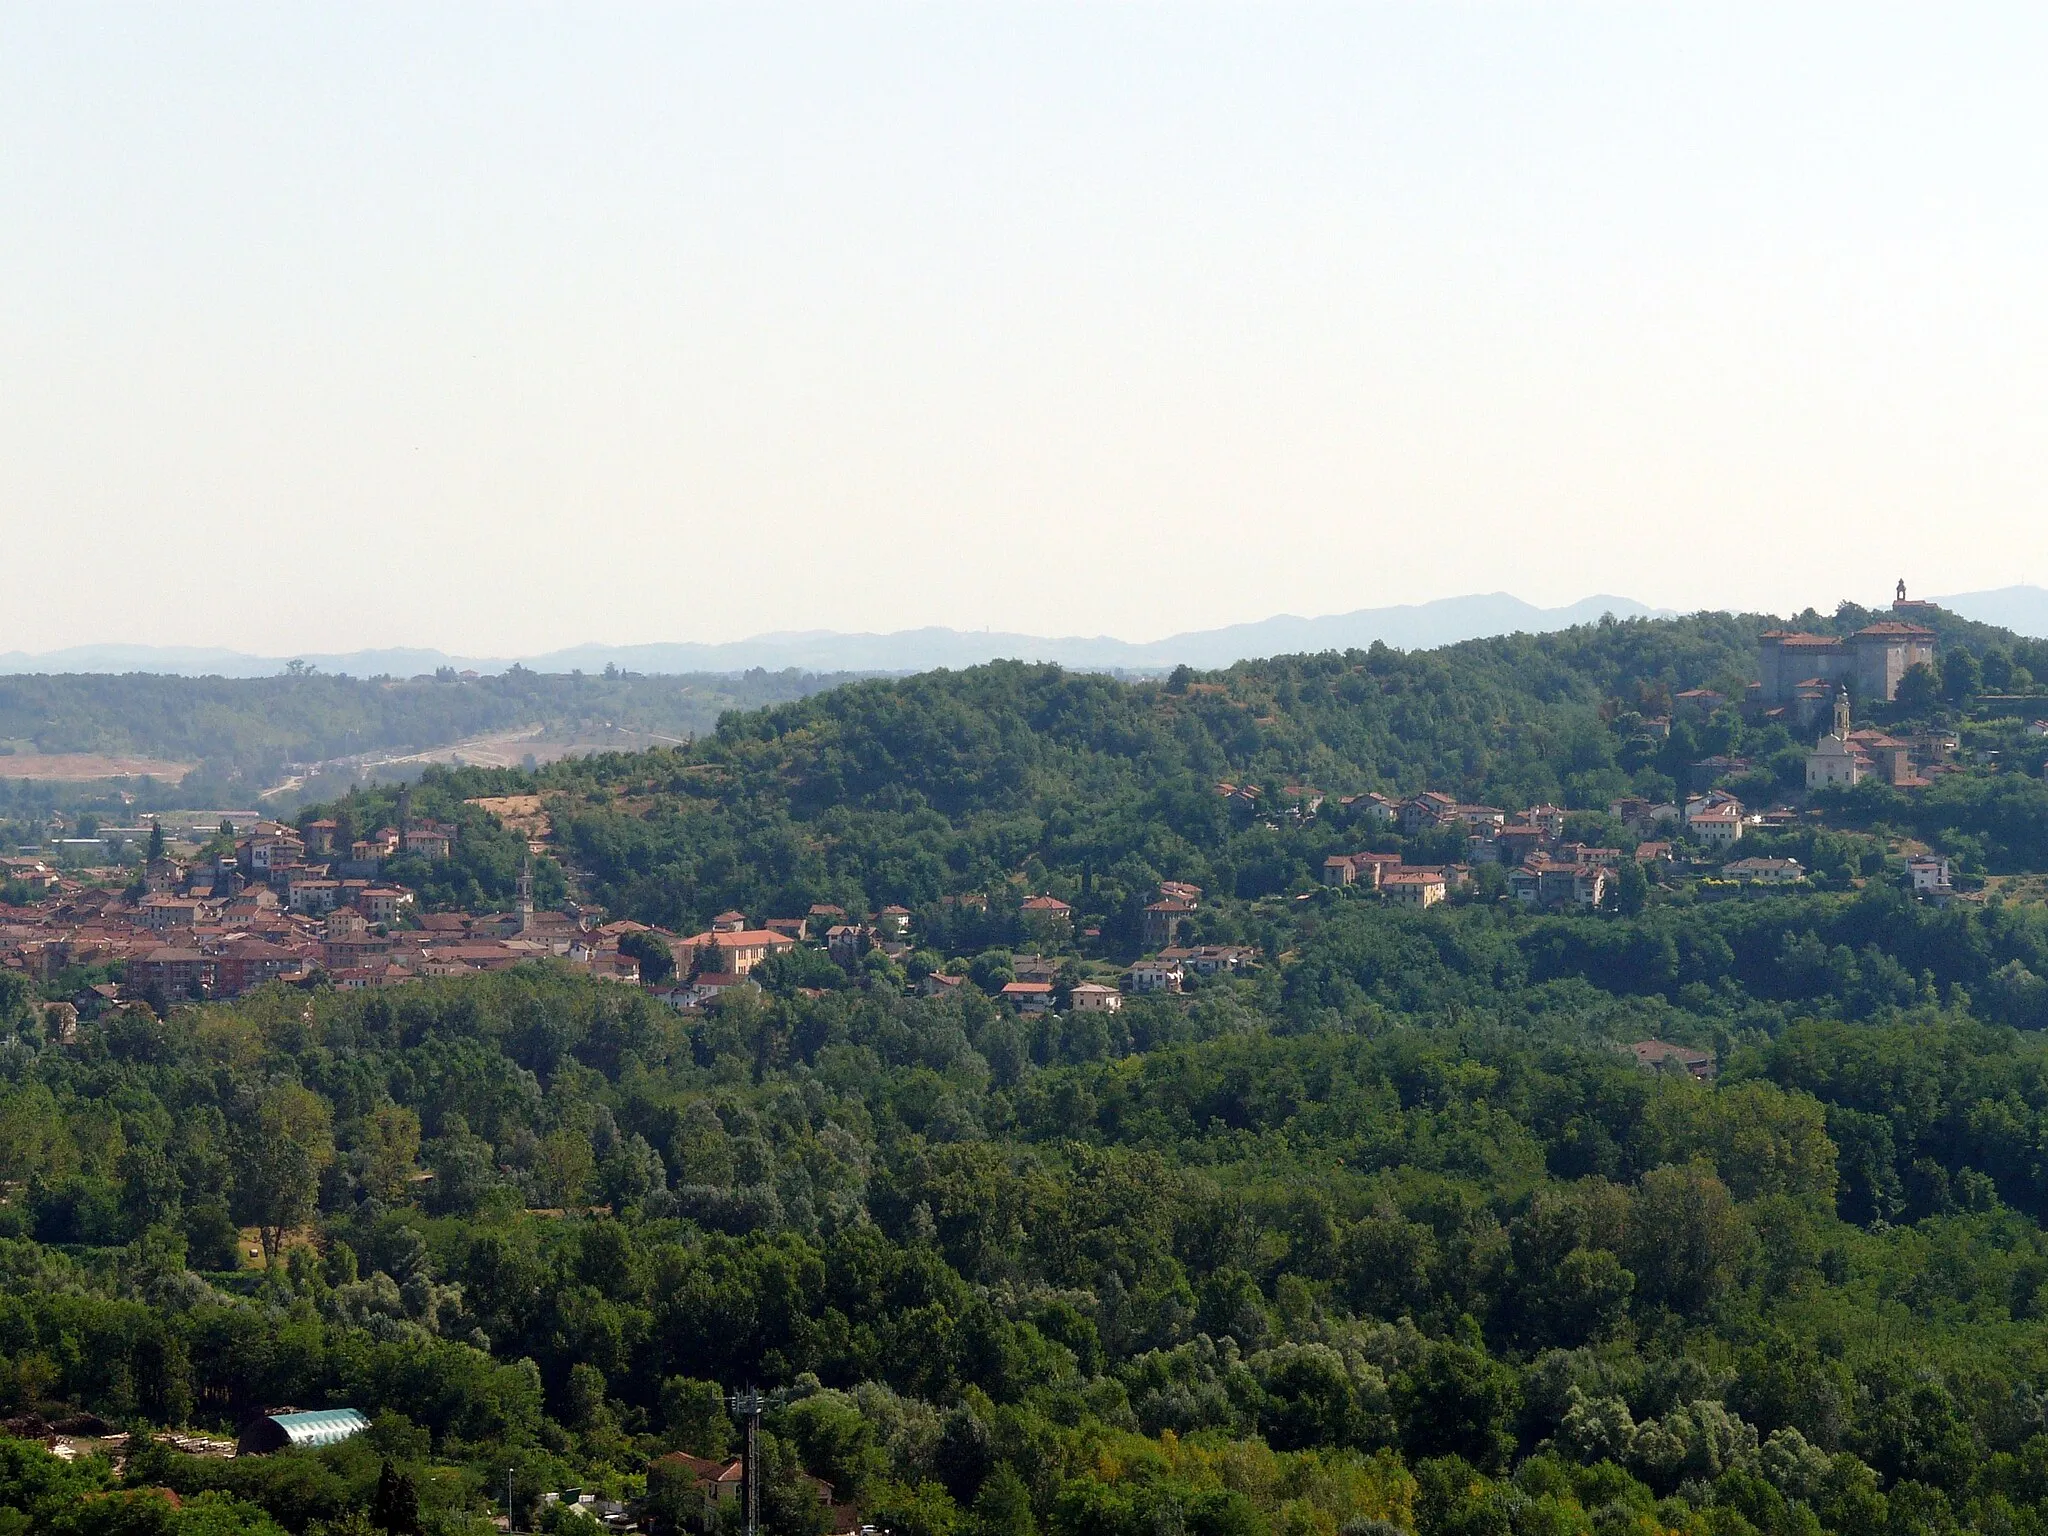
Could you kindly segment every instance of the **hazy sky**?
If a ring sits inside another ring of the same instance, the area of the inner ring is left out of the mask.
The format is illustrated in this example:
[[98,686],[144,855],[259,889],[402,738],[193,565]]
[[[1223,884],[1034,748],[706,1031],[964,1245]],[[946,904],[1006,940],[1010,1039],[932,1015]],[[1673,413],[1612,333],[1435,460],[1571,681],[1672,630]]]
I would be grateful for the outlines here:
[[2040,6],[1209,5],[97,5],[7,2],[0,33],[0,650],[104,640],[223,644],[270,653],[403,643],[499,653],[571,643],[732,638],[772,628],[953,626],[1148,637],[1186,628],[1499,589],[1551,603],[1605,590],[1677,607],[1877,601],[1901,573],[1927,594],[2048,579],[2048,20]]

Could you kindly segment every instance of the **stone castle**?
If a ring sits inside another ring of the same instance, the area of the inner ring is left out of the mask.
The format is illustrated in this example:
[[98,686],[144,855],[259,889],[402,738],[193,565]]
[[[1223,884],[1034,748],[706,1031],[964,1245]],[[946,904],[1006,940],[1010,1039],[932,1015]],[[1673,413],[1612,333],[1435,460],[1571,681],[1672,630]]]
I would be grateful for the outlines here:
[[1850,697],[1868,702],[1891,702],[1906,671],[1915,664],[1934,665],[1936,633],[1911,617],[1931,606],[1907,599],[1904,581],[1899,582],[1892,617],[1869,625],[1844,638],[1783,630],[1770,630],[1759,638],[1758,664],[1760,687],[1757,702],[1765,712],[1781,712],[1809,723],[1826,717],[1838,692],[1846,690]]

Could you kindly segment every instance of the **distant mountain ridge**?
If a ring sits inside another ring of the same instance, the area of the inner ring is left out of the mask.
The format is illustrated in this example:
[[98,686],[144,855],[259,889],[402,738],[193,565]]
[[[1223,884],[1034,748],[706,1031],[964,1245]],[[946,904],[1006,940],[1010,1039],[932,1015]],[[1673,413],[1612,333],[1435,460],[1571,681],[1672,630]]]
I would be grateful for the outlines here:
[[2006,587],[1933,599],[1942,607],[1971,620],[2009,629],[2020,635],[2036,638],[2048,637],[2048,588],[2030,584],[2019,584]]
[[972,666],[1000,657],[1052,662],[1087,670],[1157,670],[1183,663],[1208,669],[1252,657],[1369,646],[1377,640],[1402,649],[1424,649],[1492,635],[1565,629],[1611,613],[1619,618],[1671,616],[1632,599],[1601,595],[1562,607],[1542,608],[1505,593],[1470,595],[1313,618],[1285,615],[1139,643],[1103,636],[1049,637],[931,627],[881,634],[826,631],[775,632],[726,643],[586,644],[540,654],[492,658],[454,655],[425,648],[389,648],[275,658],[216,648],[106,644],[76,646],[42,653],[0,652],[0,674],[145,672],[192,676],[253,677],[275,675],[293,658],[325,672],[359,676],[415,676],[446,666],[496,674],[517,663],[538,672],[601,671],[606,666],[653,674],[775,670],[905,672]]

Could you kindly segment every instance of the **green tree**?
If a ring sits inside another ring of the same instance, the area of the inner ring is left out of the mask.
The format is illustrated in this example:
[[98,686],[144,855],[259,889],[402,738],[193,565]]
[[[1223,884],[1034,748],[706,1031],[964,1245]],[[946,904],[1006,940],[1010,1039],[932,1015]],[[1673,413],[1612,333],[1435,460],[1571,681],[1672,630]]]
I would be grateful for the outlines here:
[[579,1131],[565,1128],[551,1133],[538,1144],[533,1165],[534,1191],[544,1207],[579,1208],[588,1200],[596,1163],[588,1136]]
[[411,1477],[386,1460],[382,1464],[367,1512],[372,1526],[393,1536],[422,1536],[417,1488]]
[[1996,693],[2005,692],[2012,686],[2015,667],[2012,652],[2002,646],[1991,646],[1985,650],[1982,660],[1982,672],[1984,684],[1989,691]]
[[640,979],[644,985],[657,985],[668,978],[675,970],[674,955],[667,942],[657,933],[632,930],[619,939],[619,952],[639,962]]
[[421,1146],[421,1129],[417,1113],[403,1106],[385,1104],[363,1120],[357,1145],[361,1163],[361,1180],[365,1191],[388,1204],[400,1203],[410,1196],[412,1176]]
[[216,1196],[185,1208],[183,1225],[187,1246],[187,1261],[194,1270],[232,1271],[240,1266],[240,1235],[228,1206]]
[[1942,684],[1932,667],[1925,663],[1916,663],[1905,671],[1897,688],[1896,702],[1903,713],[1912,718],[1925,718],[1939,708],[1941,702]]
[[1515,1445],[1514,1424],[1521,1403],[1516,1373],[1476,1348],[1445,1342],[1431,1345],[1417,1365],[1396,1378],[1392,1394],[1403,1446],[1413,1458],[1458,1456],[1487,1472],[1501,1469]]
[[639,1133],[630,1133],[616,1141],[613,1147],[598,1163],[596,1173],[600,1195],[616,1212],[638,1205],[667,1188],[666,1168],[660,1156]]
[[726,1455],[733,1441],[733,1428],[723,1392],[716,1382],[678,1375],[662,1382],[659,1398],[661,1417],[666,1438],[673,1447],[695,1455],[714,1458]]
[[671,1144],[679,1184],[724,1187],[730,1185],[735,1175],[735,1153],[732,1140],[710,1099],[699,1097],[693,1099],[685,1106]]
[[1713,1303],[1733,1281],[1747,1235],[1743,1219],[1722,1181],[1702,1165],[1660,1167],[1645,1175],[1630,1212],[1627,1261],[1637,1280],[1637,1293],[1646,1303],[1664,1305],[1682,1313],[1697,1313]]
[[1641,914],[1647,898],[1648,882],[1639,861],[1633,858],[1623,858],[1618,872],[1616,884],[1616,907],[1624,916],[1633,917]]
[[974,1536],[1037,1536],[1029,1487],[1008,1462],[1000,1462],[983,1483],[971,1507],[971,1523]]
[[1944,696],[1952,703],[1960,705],[1982,691],[1983,681],[1982,669],[1975,655],[1960,647],[1951,647],[1944,651],[1942,662],[1942,683]]
[[971,981],[985,992],[992,994],[1000,993],[1003,987],[1016,979],[1011,952],[1004,950],[990,950],[977,955],[969,965],[968,974]]
[[233,1189],[240,1219],[256,1227],[267,1264],[275,1265],[285,1238],[304,1224],[314,1208],[320,1171],[333,1157],[328,1128],[329,1111],[324,1101],[304,1087],[286,1084],[263,1094],[236,1135]]

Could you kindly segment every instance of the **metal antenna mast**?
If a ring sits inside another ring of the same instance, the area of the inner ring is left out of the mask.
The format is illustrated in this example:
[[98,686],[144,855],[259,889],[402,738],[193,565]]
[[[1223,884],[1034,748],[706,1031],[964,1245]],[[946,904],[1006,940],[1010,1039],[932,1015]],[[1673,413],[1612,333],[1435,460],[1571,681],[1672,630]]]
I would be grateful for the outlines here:
[[763,1394],[755,1388],[749,1387],[733,1394],[729,1400],[731,1411],[743,1420],[745,1428],[744,1461],[745,1536],[759,1536],[759,1500],[760,1478],[759,1433],[764,1404]]

